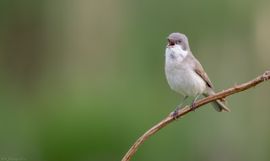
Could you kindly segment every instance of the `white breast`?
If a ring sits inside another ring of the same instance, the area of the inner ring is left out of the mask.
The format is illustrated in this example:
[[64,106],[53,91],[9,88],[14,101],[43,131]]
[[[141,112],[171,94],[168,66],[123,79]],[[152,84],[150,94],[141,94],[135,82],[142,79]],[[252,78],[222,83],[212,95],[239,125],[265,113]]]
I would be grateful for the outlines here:
[[195,96],[198,94],[202,94],[206,88],[206,85],[203,79],[191,68],[190,64],[183,62],[184,58],[188,55],[188,51],[184,51],[181,47],[172,48],[170,47],[166,49],[166,52],[165,57],[166,55],[165,69],[166,77],[169,85],[173,90],[186,96]]
[[172,58],[175,58],[173,57],[177,58],[177,61],[181,61],[187,56],[188,52],[188,51],[181,49],[183,48],[179,45],[173,45],[175,46],[166,48],[166,57],[168,56]]

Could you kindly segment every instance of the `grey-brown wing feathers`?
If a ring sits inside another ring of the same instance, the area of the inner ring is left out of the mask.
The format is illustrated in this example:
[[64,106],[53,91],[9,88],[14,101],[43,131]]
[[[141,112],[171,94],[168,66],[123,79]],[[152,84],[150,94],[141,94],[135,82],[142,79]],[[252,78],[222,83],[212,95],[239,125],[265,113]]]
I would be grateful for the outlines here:
[[197,67],[194,68],[196,69],[194,69],[197,74],[206,82],[207,86],[213,89],[214,88],[213,85],[205,71],[203,70],[202,66],[198,63],[197,62]]
[[194,63],[193,66],[195,72],[206,82],[207,86],[213,89],[214,88],[212,83],[209,78],[207,74],[204,70],[202,66],[198,60],[191,54],[190,55],[190,59],[194,59],[193,60],[192,62]]
[[[207,74],[204,70],[202,66],[196,58],[191,54],[190,56],[190,60],[191,59],[195,60],[191,62],[195,63],[193,64],[194,70],[205,82],[208,87],[209,87],[207,91],[208,91],[208,92],[204,94],[207,98],[207,96],[215,94],[214,90],[212,89],[214,88],[212,83],[209,78]],[[215,109],[219,112],[225,111],[230,112],[230,109],[225,105],[225,101],[223,100],[217,100],[212,103]]]

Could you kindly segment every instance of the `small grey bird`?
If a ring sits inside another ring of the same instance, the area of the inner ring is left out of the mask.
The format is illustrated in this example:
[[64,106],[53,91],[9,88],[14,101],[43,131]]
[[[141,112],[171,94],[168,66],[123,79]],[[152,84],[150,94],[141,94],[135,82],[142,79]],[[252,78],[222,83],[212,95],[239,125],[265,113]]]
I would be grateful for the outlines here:
[[[192,109],[197,98],[201,95],[207,96],[215,94],[212,83],[211,82],[199,61],[194,57],[191,51],[189,46],[188,39],[184,34],[178,33],[171,33],[168,38],[168,44],[166,48],[165,57],[166,57],[165,64],[165,72],[168,83],[171,89],[183,95],[184,97],[183,102],[178,106],[182,106],[184,101],[190,96],[195,97],[192,104]],[[231,110],[225,106],[223,100],[218,100],[212,103],[214,107],[218,112],[225,111],[229,112]],[[177,107],[174,114],[178,111],[180,107]]]

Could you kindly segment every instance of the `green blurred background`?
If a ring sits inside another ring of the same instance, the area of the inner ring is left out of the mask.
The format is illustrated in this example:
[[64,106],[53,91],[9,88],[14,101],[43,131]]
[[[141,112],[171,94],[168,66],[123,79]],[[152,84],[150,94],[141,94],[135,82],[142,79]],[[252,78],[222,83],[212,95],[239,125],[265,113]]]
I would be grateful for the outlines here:
[[[119,161],[125,153],[138,137],[154,124],[169,114],[180,101],[182,97],[170,90],[164,75],[164,54],[167,37],[169,33],[177,31],[184,33],[188,36],[194,55],[200,60],[215,86],[216,90],[221,90],[251,79],[269,69],[270,55],[270,1],[228,0],[223,1],[209,0],[200,1],[192,0],[170,0],[164,1],[146,0],[89,0],[0,0],[0,144],[0,160],[61,161]],[[145,161],[192,161],[196,160],[205,161],[270,161],[270,107],[270,83],[267,82],[253,89],[228,98],[228,105],[231,109],[232,113],[217,113],[208,105],[171,124],[152,137],[141,147],[132,160]]]

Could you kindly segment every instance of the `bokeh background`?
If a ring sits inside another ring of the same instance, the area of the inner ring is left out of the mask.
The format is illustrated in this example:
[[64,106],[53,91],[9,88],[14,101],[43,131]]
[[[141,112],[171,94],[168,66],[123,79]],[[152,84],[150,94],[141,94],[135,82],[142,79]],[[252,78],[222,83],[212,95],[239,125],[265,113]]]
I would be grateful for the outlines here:
[[[194,55],[200,60],[211,79],[217,91],[249,80],[269,69],[270,57],[270,1],[226,0],[222,1],[210,0],[199,1],[193,0],[169,0],[165,1],[147,0],[126,1],[120,0],[0,0],[0,136],[0,160],[61,161],[119,161],[125,153],[138,137],[154,124],[169,114],[181,100],[181,96],[170,90],[164,75],[164,55],[166,39],[169,33],[177,31],[184,33],[188,36]],[[270,160],[270,107],[270,83],[266,82],[251,90],[229,97],[228,104],[232,111],[231,113],[217,113],[208,105],[171,124],[149,139],[134,156],[133,160],[162,161],[194,160],[207,161],[266,161]]]

